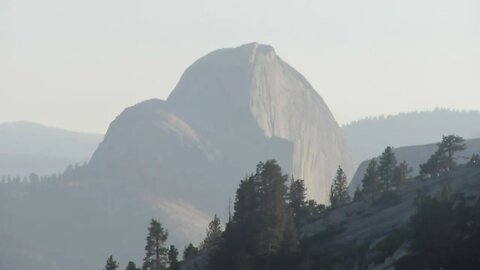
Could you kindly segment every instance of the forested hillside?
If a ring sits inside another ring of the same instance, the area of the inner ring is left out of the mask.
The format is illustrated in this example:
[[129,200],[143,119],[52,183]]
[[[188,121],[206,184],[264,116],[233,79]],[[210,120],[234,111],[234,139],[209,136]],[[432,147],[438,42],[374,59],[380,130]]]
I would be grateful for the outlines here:
[[[244,178],[238,187],[232,213],[226,223],[224,232],[215,217],[207,229],[206,238],[197,249],[192,244],[184,249],[183,261],[178,262],[178,251],[174,246],[167,247],[163,228],[156,230],[159,241],[156,246],[149,244],[152,231],[149,227],[142,270],[167,269],[171,270],[262,269],[266,270],[363,269],[477,269],[480,250],[480,155],[474,153],[466,165],[459,165],[454,154],[465,149],[466,145],[460,136],[444,136],[433,154],[422,164],[420,174],[413,177],[405,163],[398,163],[391,146],[385,149],[377,163],[372,161],[362,180],[363,186],[357,189],[352,199],[347,192],[346,177],[340,166],[330,190],[330,206],[319,205],[305,198],[305,187],[302,180],[289,178],[273,160],[259,163],[255,172]],[[160,226],[157,220],[151,222]]]
[[434,143],[441,136],[445,134],[457,134],[467,139],[480,137],[480,111],[458,111],[446,109],[436,109],[432,111],[424,111],[403,113],[396,115],[373,117],[355,121],[343,126],[342,130],[352,151],[357,164],[380,154],[385,146],[399,147],[428,144]]
[[9,123],[0,123],[0,176],[23,177],[28,176],[31,172],[40,175],[47,175],[63,172],[68,165],[77,163],[82,164],[88,161],[102,139],[104,135],[74,132],[46,126],[29,122],[13,122]]

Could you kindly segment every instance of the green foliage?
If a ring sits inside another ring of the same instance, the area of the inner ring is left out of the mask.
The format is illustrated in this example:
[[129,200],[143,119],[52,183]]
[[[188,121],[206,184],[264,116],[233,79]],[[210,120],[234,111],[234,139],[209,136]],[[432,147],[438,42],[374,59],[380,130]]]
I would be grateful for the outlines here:
[[183,258],[184,260],[188,260],[194,257],[198,254],[199,250],[197,247],[196,247],[191,243],[185,247],[183,253]]
[[168,237],[168,233],[156,219],[152,219],[149,226],[148,230],[148,234],[146,239],[147,243],[145,247],[146,253],[143,262],[142,270],[161,270],[166,268],[167,260],[167,250],[164,245]]
[[442,141],[439,145],[439,149],[444,155],[445,156],[443,162],[445,167],[449,170],[453,169],[456,165],[455,159],[454,156],[456,152],[463,151],[466,149],[465,141],[462,137],[453,135],[448,135],[450,136],[443,136]]
[[273,159],[264,163],[262,162],[257,165],[256,173],[242,180],[237,191],[234,207],[234,213],[232,219],[227,226],[224,236],[216,253],[211,259],[209,269],[228,270],[253,269],[273,269],[277,270],[284,269],[291,269],[291,259],[299,248],[299,243],[292,210],[286,200],[288,196],[286,184],[288,176],[282,174],[281,169]]
[[167,254],[168,260],[168,266],[169,264],[168,270],[178,270],[179,268],[178,253],[179,255],[178,249],[173,245],[171,245],[169,249]]
[[418,211],[411,219],[410,225],[412,230],[412,243],[410,249],[410,254],[405,257],[397,263],[397,269],[476,269],[480,263],[480,201],[473,205],[466,202],[466,198],[462,195],[452,196],[446,200],[440,196],[438,198],[422,195],[417,199]]
[[454,156],[456,152],[462,151],[466,149],[466,146],[463,138],[458,136],[452,135],[443,136],[442,141],[438,144],[438,148],[436,152],[428,159],[426,163],[420,165],[420,175],[424,178],[428,178],[438,176],[443,173],[452,170],[456,165],[455,157]]
[[426,178],[435,177],[439,176],[443,171],[440,160],[441,160],[439,151],[436,152],[430,156],[426,163],[420,165],[420,175],[422,178]]
[[288,200],[289,206],[293,212],[295,222],[297,225],[300,224],[300,221],[310,216],[310,212],[309,203],[306,198],[306,188],[303,180],[300,179],[296,180],[291,179],[290,187],[288,194]]
[[329,197],[331,205],[334,208],[339,207],[348,203],[351,201],[350,195],[348,193],[347,178],[342,168],[340,166],[337,170],[336,176],[332,184],[330,191],[330,195]]
[[384,151],[380,157],[378,171],[380,179],[379,187],[380,193],[384,193],[392,191],[395,189],[395,184],[394,180],[396,167],[397,165],[397,161],[392,147],[387,147]]
[[116,270],[119,266],[118,262],[117,262],[114,260],[112,255],[111,254],[107,260],[104,270]]
[[397,160],[392,147],[387,147],[379,158],[379,163],[376,159],[372,159],[369,163],[363,178],[362,181],[363,190],[356,190],[356,196],[355,200],[361,200],[366,199],[374,201],[377,203],[391,202],[395,202],[398,196],[396,196],[396,190],[400,187],[408,183],[411,179],[410,175],[412,171],[405,161],[397,165]]
[[406,184],[410,181],[410,175],[412,171],[412,170],[404,160],[402,163],[395,167],[394,174],[393,183],[396,189],[397,188],[398,188],[405,185]]
[[223,233],[223,231],[220,219],[215,215],[214,214],[214,218],[209,224],[206,233],[206,237],[202,242],[200,246],[201,251],[202,250],[209,249],[217,245],[219,242]]
[[308,200],[307,203],[308,218],[319,214],[325,210],[326,208],[327,207],[323,204],[319,204],[314,200]]
[[368,197],[374,196],[378,193],[380,184],[378,169],[378,163],[376,159],[372,159],[369,163],[363,178],[362,181],[363,192],[365,196],[370,196]]
[[125,270],[139,270],[141,269],[137,268],[134,262],[130,261],[130,263],[129,261]]
[[360,187],[358,186],[355,191],[353,199],[354,202],[356,202],[364,200],[365,198],[364,194]]

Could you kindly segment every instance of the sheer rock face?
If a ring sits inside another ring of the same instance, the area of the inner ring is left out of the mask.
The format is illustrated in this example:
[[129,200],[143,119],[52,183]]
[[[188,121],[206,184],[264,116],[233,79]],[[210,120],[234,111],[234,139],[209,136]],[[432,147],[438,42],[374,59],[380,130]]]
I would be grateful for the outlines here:
[[269,157],[279,159],[280,164],[296,177],[305,179],[310,197],[321,202],[326,202],[329,188],[337,166],[342,165],[350,176],[353,172],[353,163],[337,123],[323,100],[302,75],[279,58],[272,47],[253,43],[236,48],[218,50],[200,59],[189,68],[182,77],[179,83],[168,99],[168,103],[173,106],[174,111],[207,137],[214,137],[215,141],[223,143],[225,147],[219,146],[221,153],[235,143],[244,151],[256,148],[255,142],[261,140],[281,139],[291,145],[292,153],[278,153]]
[[[102,183],[118,195],[112,205],[119,208],[134,204],[146,210],[148,217],[161,216],[162,222],[172,229],[172,236],[184,240],[195,241],[202,236],[209,217],[216,213],[225,218],[228,202],[234,199],[236,188],[243,177],[254,170],[257,162],[275,158],[286,173],[292,173],[297,178],[304,178],[311,198],[325,204],[331,181],[337,168],[341,164],[348,173],[353,172],[353,166],[338,126],[323,100],[300,74],[279,58],[271,46],[248,44],[237,48],[217,50],[201,58],[188,68],[167,100],[148,100],[126,109],[111,124],[104,140],[91,158],[88,168],[94,186]],[[177,222],[179,215],[169,210],[172,203],[192,218],[188,221]]]

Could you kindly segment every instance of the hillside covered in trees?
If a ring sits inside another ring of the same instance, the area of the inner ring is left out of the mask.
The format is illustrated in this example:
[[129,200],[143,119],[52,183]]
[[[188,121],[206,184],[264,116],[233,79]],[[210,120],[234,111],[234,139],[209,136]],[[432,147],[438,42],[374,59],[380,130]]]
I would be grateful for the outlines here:
[[23,177],[27,176],[31,173],[35,173],[39,175],[47,175],[63,172],[68,165],[77,163],[82,164],[88,161],[100,142],[102,141],[103,135],[99,134],[80,133],[42,125],[35,123],[22,121],[16,122],[0,123],[0,176]]
[[[196,248],[191,244],[184,248],[183,261],[179,261],[177,248],[166,245],[167,234],[158,221],[152,220],[147,236],[142,270],[180,269],[185,270],[248,270],[373,269],[477,269],[480,252],[480,155],[474,154],[466,165],[458,165],[454,154],[465,149],[465,143],[461,137],[450,135],[443,138],[434,154],[422,164],[420,174],[413,178],[405,163],[398,163],[391,147],[387,147],[378,161],[372,160],[360,186],[352,199],[347,191],[346,177],[341,167],[337,171],[331,187],[329,206],[318,205],[313,201],[308,201],[305,196],[306,190],[302,180],[291,178],[285,174],[274,160],[259,163],[255,171],[242,180],[237,190],[232,212],[223,229],[216,216],[208,226],[205,240]],[[112,264],[109,256],[105,270],[115,269],[107,267]]]
[[466,139],[476,138],[480,138],[480,111],[458,111],[438,108],[431,111],[422,111],[401,113],[397,115],[393,115],[367,118],[355,121],[343,126],[342,130],[351,149],[354,157],[357,164],[372,157],[380,155],[385,146],[399,147],[428,144],[434,143],[440,137],[445,134],[456,134]]
[[[411,175],[415,176],[419,174],[421,169],[420,166],[434,154],[438,146],[435,142],[431,144],[408,146],[404,147],[392,148],[398,162],[405,162],[411,171]],[[469,161],[473,154],[480,153],[480,139],[466,139],[465,142],[466,148],[455,153],[456,162],[460,164],[465,164]],[[349,191],[352,195],[357,186],[361,185],[362,179],[368,167],[372,157],[371,158],[360,163],[349,185]],[[379,156],[376,156],[377,161]]]

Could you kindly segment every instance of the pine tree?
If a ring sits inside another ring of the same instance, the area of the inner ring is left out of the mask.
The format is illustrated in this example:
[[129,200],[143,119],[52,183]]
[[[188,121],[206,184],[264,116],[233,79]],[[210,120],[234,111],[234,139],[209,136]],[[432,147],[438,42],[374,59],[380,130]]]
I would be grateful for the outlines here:
[[177,270],[179,269],[178,252],[177,248],[173,245],[171,245],[168,251],[168,263],[169,265],[168,270]]
[[426,163],[420,165],[420,176],[425,179],[426,178],[435,177],[440,175],[443,171],[443,170],[440,163],[440,154],[442,154],[438,151],[436,152],[430,156]]
[[306,190],[304,180],[299,179],[295,181],[292,177],[288,195],[288,199],[289,205],[293,212],[295,222],[299,227],[300,220],[307,218],[309,215],[309,211],[308,202],[306,198]]
[[378,164],[376,159],[372,159],[369,163],[363,178],[362,181],[362,187],[363,187],[362,191],[365,196],[370,197],[374,197],[378,194],[379,190],[379,181]]
[[[260,178],[260,208],[256,210],[259,212],[259,220],[261,228],[258,232],[258,240],[255,246],[256,254],[260,256],[271,256],[275,254],[284,247],[282,246],[286,228],[290,229],[294,226],[289,226],[288,222],[293,221],[289,219],[292,214],[285,200],[287,196],[287,190],[286,183],[288,176],[282,174],[280,166],[274,161],[266,161],[257,173]],[[293,234],[295,232],[287,232]]]
[[466,149],[465,141],[462,137],[453,135],[449,135],[447,136],[443,136],[442,141],[439,145],[439,149],[444,153],[444,165],[447,170],[452,170],[456,165],[456,164],[454,156],[456,152],[462,151]]
[[320,214],[324,209],[325,211],[325,205],[321,204],[320,205],[314,200],[308,200],[307,202],[307,206],[308,216],[314,216]]
[[353,201],[355,202],[362,201],[364,198],[364,194],[362,190],[361,190],[359,186],[357,186],[357,187],[354,194]]
[[349,193],[348,195],[347,178],[341,166],[337,170],[336,176],[332,184],[330,192],[330,202],[332,207],[335,208],[346,204],[350,202],[351,199]]
[[119,266],[118,262],[117,262],[114,260],[112,255],[111,254],[107,260],[106,265],[104,269],[105,270],[116,270]]
[[288,176],[283,174],[276,161],[271,160],[264,163],[262,162],[257,165],[256,173],[242,180],[238,189],[234,206],[234,213],[231,221],[228,225],[216,254],[211,258],[209,269],[223,270],[228,269],[234,270],[239,269],[291,269],[290,262],[284,260],[289,259],[291,255],[298,251],[299,243],[296,229],[293,218],[293,213],[286,200],[288,190],[286,183]]
[[125,270],[139,270],[141,269],[137,268],[134,262],[130,261],[130,263],[129,261]]
[[214,219],[209,223],[206,233],[206,237],[202,242],[200,246],[201,251],[202,250],[209,249],[217,245],[221,238],[223,232],[221,222],[217,215],[214,215]]
[[455,157],[454,156],[456,152],[462,151],[466,149],[466,146],[463,138],[458,136],[452,135],[443,136],[441,142],[437,144],[437,151],[430,157],[426,163],[420,165],[420,174],[423,178],[427,178],[434,177],[438,176],[445,172],[452,170],[456,165]]
[[397,161],[392,147],[387,147],[384,151],[380,157],[379,168],[378,168],[380,183],[380,190],[382,194],[388,192],[393,191],[395,186],[394,182],[395,170],[397,165]]
[[411,169],[405,161],[404,161],[398,165],[395,169],[394,176],[394,181],[393,179],[394,185],[397,189],[398,188],[406,184],[410,180],[410,176],[409,176],[412,171]]
[[470,167],[480,167],[480,155],[478,154],[473,154],[471,158],[467,164]]
[[148,235],[146,239],[147,243],[145,247],[146,254],[143,263],[142,270],[162,270],[166,268],[167,256],[167,250],[164,246],[166,239],[167,241],[168,233],[156,219],[152,219],[150,225],[148,229]]
[[197,255],[199,250],[191,243],[189,245],[184,248],[183,255],[183,260],[188,260],[196,256]]

